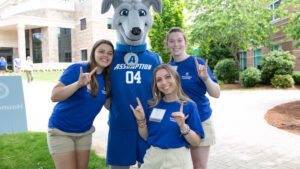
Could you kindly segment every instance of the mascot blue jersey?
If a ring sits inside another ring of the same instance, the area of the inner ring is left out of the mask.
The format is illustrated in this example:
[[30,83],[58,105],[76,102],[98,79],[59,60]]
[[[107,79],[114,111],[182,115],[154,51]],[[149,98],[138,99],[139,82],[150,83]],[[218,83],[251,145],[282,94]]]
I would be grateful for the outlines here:
[[147,106],[147,101],[152,98],[152,91],[151,86],[154,68],[160,64],[161,62],[159,55],[153,52],[146,50],[146,44],[141,45],[137,46],[130,46],[117,43],[112,64],[110,73],[111,79],[111,101],[109,119],[109,123],[110,127],[114,129],[137,130],[137,127],[134,115],[129,106],[130,104],[136,108],[137,103],[136,98],[138,96],[143,106],[146,111]]

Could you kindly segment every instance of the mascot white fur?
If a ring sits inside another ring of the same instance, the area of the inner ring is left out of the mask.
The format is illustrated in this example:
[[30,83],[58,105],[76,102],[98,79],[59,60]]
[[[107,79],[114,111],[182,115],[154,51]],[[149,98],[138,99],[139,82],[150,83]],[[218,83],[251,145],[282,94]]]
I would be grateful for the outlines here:
[[137,97],[139,98],[143,106],[144,110],[147,110],[147,100],[152,98],[151,86],[153,73],[154,68],[162,63],[160,57],[155,53],[147,50],[146,39],[148,30],[152,27],[152,17],[149,10],[152,5],[155,12],[161,13],[162,9],[162,0],[102,0],[102,13],[106,13],[112,5],[114,9],[113,23],[113,27],[116,31],[118,36],[118,41],[116,45],[112,66],[110,71],[111,87],[111,99],[109,119],[109,133],[106,159],[111,169],[124,169],[129,168],[130,165],[134,165],[137,161],[142,163],[145,152],[149,146],[147,144],[140,136],[139,138],[137,123],[129,105],[136,107],[137,105]]

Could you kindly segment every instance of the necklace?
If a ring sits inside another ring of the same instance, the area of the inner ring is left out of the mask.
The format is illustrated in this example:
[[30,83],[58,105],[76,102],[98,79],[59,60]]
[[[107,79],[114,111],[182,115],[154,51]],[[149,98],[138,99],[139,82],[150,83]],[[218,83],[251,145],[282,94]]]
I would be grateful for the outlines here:
[[164,96],[163,100],[166,102],[179,102],[181,100],[178,98],[170,99],[166,99]]

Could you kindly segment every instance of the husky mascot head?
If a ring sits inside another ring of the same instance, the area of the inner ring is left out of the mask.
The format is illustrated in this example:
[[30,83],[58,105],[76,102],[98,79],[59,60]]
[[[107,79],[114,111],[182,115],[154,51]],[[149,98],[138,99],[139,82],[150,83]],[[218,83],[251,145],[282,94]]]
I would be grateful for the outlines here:
[[162,9],[162,0],[102,0],[102,6],[101,13],[104,14],[109,10],[112,4],[114,9],[113,24],[114,29],[116,29],[118,37],[118,40],[121,44],[135,46],[140,45],[145,43],[146,38],[148,30],[152,27],[152,17],[149,10],[152,5],[154,12],[161,13]]

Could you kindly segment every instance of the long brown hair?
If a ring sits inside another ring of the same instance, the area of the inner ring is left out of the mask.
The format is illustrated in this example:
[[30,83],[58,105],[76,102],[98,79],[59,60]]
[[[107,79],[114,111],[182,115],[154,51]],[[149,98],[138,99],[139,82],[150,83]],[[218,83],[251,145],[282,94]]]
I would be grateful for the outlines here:
[[165,94],[158,90],[156,78],[156,73],[160,70],[165,69],[171,76],[175,81],[176,87],[176,94],[180,100],[185,101],[192,101],[183,91],[181,86],[180,79],[178,74],[170,65],[166,64],[161,64],[155,68],[153,75],[152,84],[152,89],[153,99],[148,101],[148,103],[151,107],[156,106],[159,102],[164,96],[164,95]]
[[[102,44],[106,44],[112,47],[113,51],[113,56],[114,54],[114,45],[108,40],[103,39],[98,41],[93,45],[93,46],[92,50],[90,54],[90,58],[88,63],[87,64],[88,72],[92,71],[97,65],[95,58],[95,52],[98,46],[99,46]],[[110,77],[109,73],[111,68],[111,65],[108,65],[110,66],[104,68],[102,73],[104,77],[105,81],[105,87],[107,94],[107,98],[109,98],[111,94],[110,83]],[[92,75],[90,83],[91,87],[91,92],[92,96],[96,97],[97,93],[99,88],[98,83],[96,79],[96,73]]]

